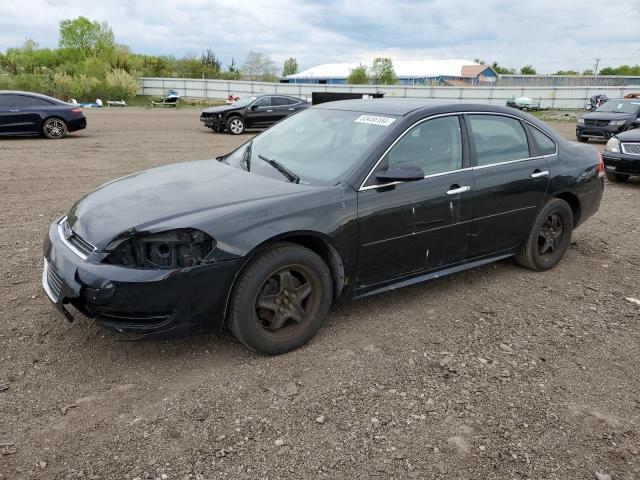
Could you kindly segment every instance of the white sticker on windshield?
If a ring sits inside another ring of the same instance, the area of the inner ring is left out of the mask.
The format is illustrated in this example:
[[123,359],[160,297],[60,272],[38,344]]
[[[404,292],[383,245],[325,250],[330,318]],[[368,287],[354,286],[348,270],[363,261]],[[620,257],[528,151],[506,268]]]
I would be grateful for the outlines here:
[[363,123],[379,125],[384,126],[388,126],[396,120],[393,118],[386,117],[371,115],[362,115],[355,120],[356,123]]

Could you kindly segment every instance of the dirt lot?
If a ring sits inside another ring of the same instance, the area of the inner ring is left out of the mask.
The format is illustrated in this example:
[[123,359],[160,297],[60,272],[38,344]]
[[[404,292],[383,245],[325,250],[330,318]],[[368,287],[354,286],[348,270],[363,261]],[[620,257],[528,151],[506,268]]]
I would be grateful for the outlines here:
[[[54,310],[40,287],[42,240],[51,221],[66,211],[78,197],[109,179],[156,165],[214,156],[229,150],[243,139],[212,133],[199,125],[198,111],[88,111],[89,129],[58,142],[39,139],[0,140],[0,255],[0,479],[134,479],[301,478],[592,479],[597,471],[617,479],[640,479],[640,308],[624,297],[640,298],[640,182],[608,186],[600,212],[574,233],[573,243],[563,262],[554,271],[534,274],[508,261],[334,308],[327,325],[306,348],[274,359],[249,353],[225,333],[170,342],[122,343],[84,319],[70,325]],[[560,131],[571,137],[574,124],[555,124]]]

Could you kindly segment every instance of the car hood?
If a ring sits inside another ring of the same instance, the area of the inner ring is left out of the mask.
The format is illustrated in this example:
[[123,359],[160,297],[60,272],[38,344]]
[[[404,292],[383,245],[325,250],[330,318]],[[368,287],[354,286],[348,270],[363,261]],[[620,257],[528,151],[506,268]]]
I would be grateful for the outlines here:
[[634,116],[628,113],[603,112],[589,112],[591,113],[584,114],[581,118],[585,119],[602,120],[625,120]]
[[636,128],[636,129],[626,131],[621,133],[615,136],[622,142],[640,142],[640,128]]
[[208,108],[203,110],[202,113],[221,113],[235,110],[239,110],[243,108],[243,107],[236,106],[233,104],[229,104],[231,105],[224,105],[213,107]]
[[136,173],[113,181],[103,185],[84,197],[73,206],[68,215],[68,221],[75,233],[102,251],[115,239],[126,238],[137,232],[150,232],[176,228],[198,228],[198,219],[211,219],[216,210],[276,197],[301,195],[316,187],[295,184],[262,176],[232,167],[213,159],[164,166]]

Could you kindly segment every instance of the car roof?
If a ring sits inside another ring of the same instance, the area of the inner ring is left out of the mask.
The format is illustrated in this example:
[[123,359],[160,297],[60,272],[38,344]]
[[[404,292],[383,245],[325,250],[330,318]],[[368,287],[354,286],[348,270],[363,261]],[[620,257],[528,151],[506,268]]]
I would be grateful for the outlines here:
[[450,109],[453,111],[484,111],[514,114],[520,116],[518,111],[511,108],[494,105],[484,104],[478,104],[448,100],[405,98],[384,98],[380,99],[365,99],[343,100],[321,103],[311,108],[316,108],[332,110],[357,111],[357,112],[404,116],[408,115],[419,110]]
[[37,93],[24,91],[2,90],[0,90],[0,95],[5,94],[12,94],[25,96],[29,96],[43,99],[60,103],[66,103],[61,100],[45,95]]

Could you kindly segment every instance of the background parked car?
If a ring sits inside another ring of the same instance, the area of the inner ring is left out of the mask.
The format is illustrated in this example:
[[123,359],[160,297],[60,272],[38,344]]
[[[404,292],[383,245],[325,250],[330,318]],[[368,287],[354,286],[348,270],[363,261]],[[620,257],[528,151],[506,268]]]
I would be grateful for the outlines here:
[[640,100],[634,99],[613,99],[608,101],[594,111],[583,115],[578,120],[576,127],[576,136],[579,141],[586,142],[590,138],[608,139],[621,132],[638,127],[640,112]]
[[67,133],[86,128],[87,121],[80,107],[40,94],[18,91],[0,91],[0,135],[43,135],[48,138],[57,139],[65,137]]
[[294,113],[310,106],[307,101],[284,95],[256,95],[241,98],[233,104],[205,109],[202,113],[200,119],[205,126],[217,132],[227,131],[237,135],[243,133],[246,128],[263,128],[268,127]]
[[626,182],[630,176],[636,175],[640,175],[640,129],[634,129],[617,135],[609,140],[605,148],[603,156],[607,178],[611,181],[616,182]]

